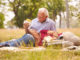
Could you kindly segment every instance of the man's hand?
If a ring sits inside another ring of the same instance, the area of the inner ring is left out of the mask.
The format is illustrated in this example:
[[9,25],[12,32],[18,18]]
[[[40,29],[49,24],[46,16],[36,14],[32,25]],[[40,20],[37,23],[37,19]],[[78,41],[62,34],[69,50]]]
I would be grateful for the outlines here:
[[28,33],[28,28],[30,25],[30,23],[28,22],[24,22],[23,24],[23,28],[24,28],[26,33]]

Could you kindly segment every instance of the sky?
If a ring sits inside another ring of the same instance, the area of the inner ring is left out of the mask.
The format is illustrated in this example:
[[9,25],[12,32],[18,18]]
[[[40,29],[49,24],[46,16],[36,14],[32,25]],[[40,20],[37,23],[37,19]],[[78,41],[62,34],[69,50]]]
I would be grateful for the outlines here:
[[[12,11],[8,11],[9,8],[11,8],[7,5],[9,5],[9,2],[6,0],[2,2],[6,3],[6,6],[1,5],[0,8],[0,12],[4,12],[2,13],[5,14],[5,19],[4,24],[7,24],[8,20],[9,21],[15,16],[13,12]],[[73,1],[68,4],[71,5],[76,6],[77,2],[78,1],[80,0],[71,0]],[[57,22],[59,20],[59,16],[56,17],[58,17]]]

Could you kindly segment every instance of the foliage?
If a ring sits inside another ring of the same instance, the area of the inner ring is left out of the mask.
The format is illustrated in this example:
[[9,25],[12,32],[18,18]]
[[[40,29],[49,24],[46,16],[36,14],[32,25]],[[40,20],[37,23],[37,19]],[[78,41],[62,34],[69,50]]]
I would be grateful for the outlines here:
[[79,27],[80,25],[80,11],[77,15],[78,19]]
[[[79,23],[80,25],[80,9],[78,9],[78,14],[77,15]],[[78,2],[78,8],[80,8],[80,2]]]
[[70,14],[71,16],[75,16],[75,13],[73,13],[79,10],[75,7],[71,5],[69,6],[70,10]]
[[[48,9],[50,12],[50,16],[52,16],[54,19],[55,20],[57,15],[61,12],[63,12],[65,10],[63,2],[64,4],[64,1],[62,0],[49,0],[51,1],[47,0],[43,1],[44,0],[23,0],[25,1],[21,0],[15,0],[12,2],[9,0],[8,0],[10,4],[11,8],[14,8],[12,9],[15,15],[15,18],[12,20],[14,20],[16,25],[20,27],[22,27],[23,21],[27,18],[33,19],[34,18],[37,16],[37,12],[39,8],[44,6],[44,7],[48,8]],[[51,13],[52,13],[53,14],[51,14]]]
[[[66,17],[65,11],[66,7],[65,6],[65,0],[8,0],[10,9],[9,10],[14,12],[15,16],[12,20],[11,23],[12,21],[14,26],[15,25],[18,27],[22,27],[23,25],[23,21],[28,18],[32,20],[32,19],[36,18],[38,9],[42,7],[44,7],[48,9],[49,11],[50,18],[52,18],[55,22],[58,14],[60,18],[59,23],[59,27],[61,27],[61,23],[62,19],[61,20],[62,16],[61,14],[62,14],[63,12]],[[70,15],[72,19],[72,16],[77,15],[73,13],[76,11],[77,11],[77,7],[72,6],[68,7],[70,8],[70,14],[72,15]],[[0,0],[0,4],[2,5],[6,5],[6,3],[1,1],[6,1],[4,0]],[[68,0],[68,2],[71,2],[73,0]],[[64,19],[66,22],[68,22],[66,20]],[[78,15],[77,17],[79,17]],[[69,23],[65,23],[67,24]]]
[[34,19],[32,18],[36,17],[38,8],[39,8],[44,5],[42,4],[44,3],[40,2],[42,0],[23,0],[25,1],[21,0],[15,0],[12,2],[9,0],[8,0],[10,4],[10,6],[14,9],[12,9],[15,15],[15,18],[13,19],[15,22],[16,26],[21,27],[22,27],[23,21],[27,18]]
[[60,13],[65,11],[64,0],[50,0],[46,1],[48,8],[48,9],[50,12],[50,13],[52,16],[55,22],[55,20],[57,15],[61,14]]
[[80,19],[80,11],[78,15],[77,14],[79,21]]
[[4,24],[3,24],[5,17],[4,19],[4,14],[0,13],[0,28],[4,28]]

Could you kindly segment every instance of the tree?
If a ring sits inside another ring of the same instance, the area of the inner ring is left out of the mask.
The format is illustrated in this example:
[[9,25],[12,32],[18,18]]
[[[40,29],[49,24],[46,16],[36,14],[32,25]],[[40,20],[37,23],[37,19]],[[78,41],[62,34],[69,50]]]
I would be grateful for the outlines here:
[[[4,23],[3,23],[5,19],[4,14],[3,15],[2,11],[0,11],[0,28],[4,28]],[[4,2],[3,4],[1,0],[0,1],[0,8],[1,6],[1,5],[5,5]]]
[[[80,9],[78,9],[78,14],[77,15],[79,22],[80,25]],[[78,8],[80,8],[80,0],[79,0],[78,4]]]
[[69,9],[68,0],[65,0],[66,4],[66,23],[68,29],[70,27],[69,16]]
[[15,15],[14,19],[13,19],[15,22],[16,26],[21,27],[22,27],[23,22],[26,18],[30,18],[31,19],[35,17],[36,17],[38,8],[39,8],[44,4],[40,1],[42,0],[13,0],[15,1],[8,0],[10,4],[10,6],[11,6],[13,11]]
[[5,17],[4,19],[4,14],[0,13],[0,28],[4,28],[4,24],[3,24]]
[[[70,16],[69,14],[70,18],[70,26],[73,27],[80,27],[80,21],[79,21],[80,19],[79,15],[80,17],[80,8],[79,10],[80,6],[80,2],[78,0],[77,3],[74,7],[74,5],[70,5],[69,7],[69,10],[70,14],[69,12]],[[75,16],[75,20],[74,18]],[[72,17],[73,17],[73,18],[72,19]]]
[[51,10],[50,14],[51,14],[54,21],[56,20],[56,16],[59,15],[60,17],[59,27],[61,28],[61,12],[64,12],[65,10],[64,0],[49,0],[45,3],[47,3],[48,9],[50,12]]

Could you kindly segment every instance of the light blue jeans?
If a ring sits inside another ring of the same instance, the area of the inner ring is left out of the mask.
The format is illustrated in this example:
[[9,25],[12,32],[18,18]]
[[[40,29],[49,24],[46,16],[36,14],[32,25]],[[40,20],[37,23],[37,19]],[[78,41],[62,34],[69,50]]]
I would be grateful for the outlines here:
[[11,40],[4,42],[0,43],[0,45],[3,45],[8,44],[10,46],[14,47],[18,47],[22,45],[23,44],[27,46],[27,45],[32,44],[34,46],[35,46],[35,42],[34,37],[30,34],[26,34],[20,38],[15,40]]

